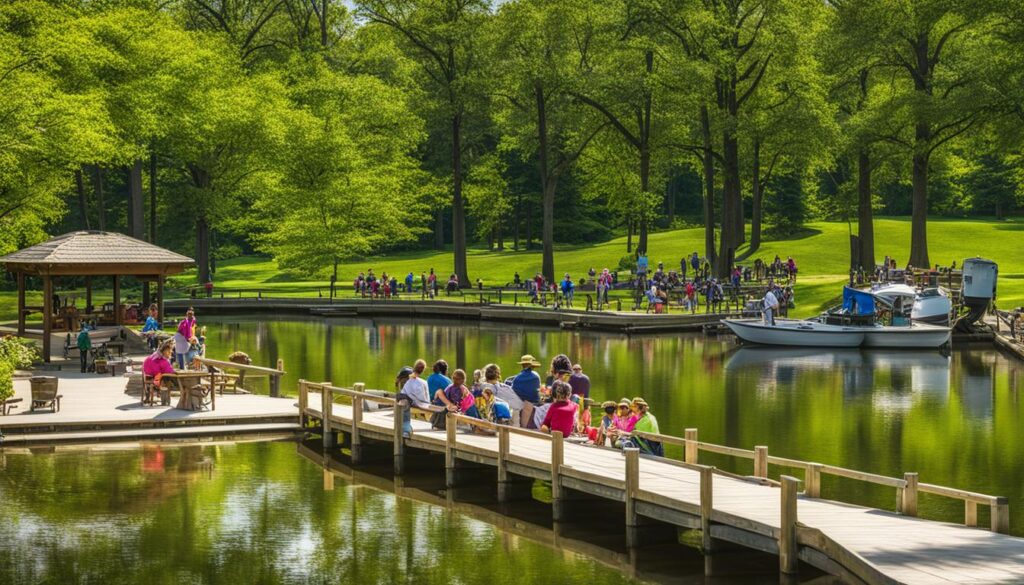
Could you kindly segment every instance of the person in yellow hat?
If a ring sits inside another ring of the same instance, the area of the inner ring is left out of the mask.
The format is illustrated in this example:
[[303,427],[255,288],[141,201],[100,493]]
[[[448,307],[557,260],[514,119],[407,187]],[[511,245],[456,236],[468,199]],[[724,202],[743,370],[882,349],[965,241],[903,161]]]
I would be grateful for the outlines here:
[[[654,434],[660,434],[658,423],[656,418],[649,411],[649,406],[643,398],[639,397],[633,399],[632,404],[635,420],[633,431]],[[660,456],[664,454],[662,443],[643,437],[634,437],[632,440],[643,452]]]
[[540,405],[540,391],[541,381],[540,377],[534,369],[542,365],[532,355],[526,354],[521,357],[519,364],[522,368],[521,372],[514,377],[511,383],[511,387],[517,396],[524,401],[536,405]]

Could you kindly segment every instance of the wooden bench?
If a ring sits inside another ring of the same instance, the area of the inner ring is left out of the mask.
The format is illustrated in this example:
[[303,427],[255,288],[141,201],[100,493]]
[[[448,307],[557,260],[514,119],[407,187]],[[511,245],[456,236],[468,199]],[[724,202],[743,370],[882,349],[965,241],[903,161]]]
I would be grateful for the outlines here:
[[4,400],[0,406],[0,415],[6,416],[12,410],[18,407],[17,403],[22,402],[24,398],[12,398]]

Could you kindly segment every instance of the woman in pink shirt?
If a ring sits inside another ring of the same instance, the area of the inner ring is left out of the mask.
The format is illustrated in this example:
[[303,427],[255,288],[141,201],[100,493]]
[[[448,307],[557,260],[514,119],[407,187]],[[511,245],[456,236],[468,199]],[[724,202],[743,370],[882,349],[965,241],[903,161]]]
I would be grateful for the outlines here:
[[174,336],[174,347],[179,369],[185,369],[185,357],[195,339],[196,323],[194,310],[190,307],[186,314],[186,318],[179,323],[177,330]]
[[552,394],[554,402],[547,411],[541,426],[541,431],[549,433],[555,431],[561,432],[564,438],[571,435],[575,426],[577,411],[578,407],[575,403],[570,401],[572,390],[568,383],[561,380],[555,380],[552,384]]
[[149,356],[143,362],[143,370],[144,376],[153,378],[153,389],[160,388],[163,374],[173,374],[174,370],[170,360],[174,347],[174,342],[171,340],[166,340],[159,349]]

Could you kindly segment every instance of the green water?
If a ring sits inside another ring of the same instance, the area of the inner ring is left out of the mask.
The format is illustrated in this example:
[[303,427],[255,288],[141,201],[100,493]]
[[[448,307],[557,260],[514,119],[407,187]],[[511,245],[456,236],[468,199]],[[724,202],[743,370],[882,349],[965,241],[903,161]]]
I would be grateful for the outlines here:
[[[277,320],[234,318],[207,322],[210,354],[214,356],[237,349],[247,351],[257,364],[270,364],[283,357],[288,375],[282,387],[294,391],[296,380],[329,381],[341,386],[364,381],[369,388],[390,388],[396,371],[420,356],[430,362],[439,357],[470,371],[496,361],[506,376],[516,373],[519,355],[530,352],[546,365],[552,356],[562,351],[581,364],[592,381],[592,396],[598,400],[642,395],[651,405],[663,432],[682,436],[684,428],[698,427],[700,440],[746,448],[766,444],[771,454],[901,477],[904,472],[919,472],[920,481],[1010,497],[1011,531],[1024,536],[1024,400],[1024,366],[987,345],[961,346],[947,358],[936,352],[737,349],[729,337],[708,337],[698,334],[632,336],[551,329],[523,329],[514,325],[468,322],[377,320]],[[822,495],[894,510],[895,490],[825,476]],[[921,515],[960,523],[964,514],[962,502],[921,494]],[[753,470],[750,461],[703,455],[707,462],[747,474]],[[988,523],[988,508],[979,507],[979,524]],[[771,467],[770,474],[799,472]],[[669,455],[682,455],[671,447]]]
[[564,553],[534,540],[504,533],[485,522],[426,503],[339,479],[325,492],[322,468],[297,455],[294,442],[277,442],[175,447],[168,445],[110,450],[94,449],[54,453],[7,453],[0,456],[0,583],[50,584],[91,583],[208,584],[347,583],[471,584],[554,583],[611,585],[632,582],[619,571],[580,554]]

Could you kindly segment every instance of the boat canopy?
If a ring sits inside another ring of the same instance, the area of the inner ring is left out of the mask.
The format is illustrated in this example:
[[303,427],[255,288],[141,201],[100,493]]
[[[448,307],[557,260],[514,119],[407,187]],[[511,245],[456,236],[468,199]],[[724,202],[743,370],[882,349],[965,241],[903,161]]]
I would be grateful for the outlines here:
[[848,287],[844,287],[843,294],[843,309],[853,315],[872,315],[875,311],[875,297],[870,291],[864,291]]

